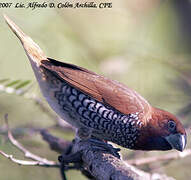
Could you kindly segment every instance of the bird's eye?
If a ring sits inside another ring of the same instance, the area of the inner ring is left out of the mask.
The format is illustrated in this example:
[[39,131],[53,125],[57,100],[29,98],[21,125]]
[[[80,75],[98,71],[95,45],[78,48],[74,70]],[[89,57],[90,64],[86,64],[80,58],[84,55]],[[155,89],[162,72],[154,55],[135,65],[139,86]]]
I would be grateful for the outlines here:
[[170,120],[169,122],[168,120],[168,128],[170,132],[171,132],[175,131],[176,127],[176,123],[174,121]]

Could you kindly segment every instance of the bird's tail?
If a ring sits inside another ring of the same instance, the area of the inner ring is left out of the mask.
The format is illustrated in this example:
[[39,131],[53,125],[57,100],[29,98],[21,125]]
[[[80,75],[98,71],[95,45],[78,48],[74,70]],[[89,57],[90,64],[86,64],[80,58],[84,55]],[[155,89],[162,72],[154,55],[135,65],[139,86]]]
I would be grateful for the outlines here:
[[22,31],[12,20],[5,15],[4,16],[6,22],[9,26],[10,28],[19,39],[20,40],[27,55],[32,65],[40,66],[42,60],[46,60],[47,58],[46,56],[37,44],[28,36],[23,32]]

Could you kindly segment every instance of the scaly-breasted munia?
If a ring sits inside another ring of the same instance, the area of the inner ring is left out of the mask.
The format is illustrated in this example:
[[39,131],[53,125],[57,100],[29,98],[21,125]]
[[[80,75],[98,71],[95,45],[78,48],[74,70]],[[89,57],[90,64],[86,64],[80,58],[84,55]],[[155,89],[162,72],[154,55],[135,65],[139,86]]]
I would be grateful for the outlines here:
[[151,106],[148,102],[135,91],[120,83],[75,65],[57,61],[46,57],[45,55],[38,45],[34,43],[32,39],[23,33],[9,18],[5,16],[7,23],[20,40],[30,61],[31,64],[42,93],[53,110],[63,119],[78,129],[78,135],[82,138],[88,138],[93,136],[99,139],[113,142],[119,145],[130,149],[141,150],[165,150],[176,149],[182,152],[186,145],[186,135],[184,127],[181,123],[175,116],[168,112]]

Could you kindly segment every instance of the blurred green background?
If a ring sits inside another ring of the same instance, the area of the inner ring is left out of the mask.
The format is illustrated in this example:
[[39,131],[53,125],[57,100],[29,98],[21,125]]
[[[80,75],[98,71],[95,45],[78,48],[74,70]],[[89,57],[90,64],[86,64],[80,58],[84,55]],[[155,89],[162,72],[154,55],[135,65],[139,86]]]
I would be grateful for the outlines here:
[[[148,100],[152,105],[169,111],[179,116],[187,129],[188,135],[188,149],[190,146],[190,129],[191,123],[190,119],[191,105],[191,38],[190,34],[191,30],[191,4],[189,0],[176,0],[172,1],[152,0],[120,0],[100,1],[96,0],[95,3],[106,2],[112,2],[112,9],[69,9],[71,8],[58,9],[42,8],[33,10],[29,9],[4,8],[0,8],[0,79],[8,78],[12,79],[31,80],[34,84],[29,93],[41,97],[40,91],[34,77],[33,73],[26,55],[20,43],[13,33],[10,31],[3,18],[3,13],[7,14],[27,34],[41,47],[48,57],[82,66],[98,73],[103,74],[111,78],[122,82],[135,90]],[[9,113],[9,124],[14,129],[19,141],[30,151],[44,157],[57,161],[58,154],[50,150],[47,144],[43,141],[38,133],[25,133],[25,127],[49,127],[55,123],[46,113],[42,112],[36,104],[32,100],[16,95],[4,92],[0,92],[0,134],[0,149],[18,158],[23,159],[23,155],[8,142],[3,130],[5,113]],[[46,180],[53,179],[60,179],[59,170],[53,169],[34,167],[28,167],[18,166],[0,155],[0,179],[6,180],[25,179],[31,180],[36,179]],[[186,180],[191,178],[190,168],[191,164],[191,157],[186,158],[169,162],[158,162],[138,167],[150,172],[155,172],[164,173],[177,179]],[[128,158],[144,157],[154,155],[161,154],[161,152],[136,152],[124,149],[123,154]],[[73,171],[67,173],[68,180],[81,180],[85,179],[79,172]],[[74,134],[63,132],[58,132],[54,131],[55,134],[68,139],[72,139]],[[17,0],[14,2],[31,2]],[[38,0],[39,3],[44,1]]]

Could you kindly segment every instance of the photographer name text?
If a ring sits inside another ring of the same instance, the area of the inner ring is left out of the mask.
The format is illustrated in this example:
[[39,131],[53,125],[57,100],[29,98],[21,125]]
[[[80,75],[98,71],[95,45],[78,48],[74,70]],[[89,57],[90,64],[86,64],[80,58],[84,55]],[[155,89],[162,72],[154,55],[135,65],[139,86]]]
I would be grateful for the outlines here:
[[43,9],[48,8],[68,9],[70,8],[74,9],[85,8],[97,9],[97,8],[101,9],[112,8],[112,2],[101,2],[97,3],[92,1],[93,2],[78,2],[72,3],[68,1],[64,2],[56,2],[58,3],[52,2],[38,2],[34,1],[36,2],[27,2],[29,3],[20,2],[16,3],[18,2],[12,3],[14,2],[1,2],[0,5],[0,9],[5,8],[10,8],[25,9],[29,9],[33,10],[43,8]]

